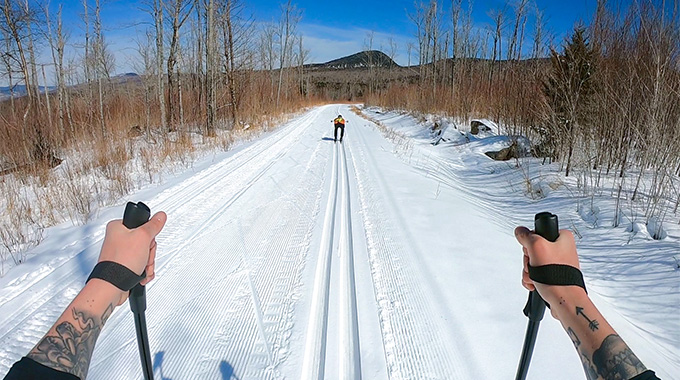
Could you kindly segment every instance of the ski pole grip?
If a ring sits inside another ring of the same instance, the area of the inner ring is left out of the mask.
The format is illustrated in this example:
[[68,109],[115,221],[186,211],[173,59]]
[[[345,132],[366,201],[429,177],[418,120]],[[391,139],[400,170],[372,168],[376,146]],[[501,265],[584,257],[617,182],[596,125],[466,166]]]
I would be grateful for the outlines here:
[[144,224],[149,220],[150,216],[150,211],[149,207],[142,202],[135,203],[131,202],[128,202],[125,209],[123,219],[123,225],[129,229],[137,228]]
[[[552,242],[556,241],[559,236],[558,216],[548,212],[542,212],[535,215],[535,232],[547,240]],[[526,305],[523,311],[530,321],[538,322],[543,318],[545,310],[545,302],[537,291],[533,290],[530,294]]]
[[559,232],[558,217],[550,212],[542,212],[535,215],[535,232],[547,240],[551,242],[555,242],[559,236]]
[[[149,207],[142,202],[135,203],[131,202],[128,202],[125,209],[123,219],[123,225],[130,229],[137,228],[141,226],[149,220],[151,213]],[[145,287],[138,283],[130,292],[130,301],[129,299],[131,310],[135,313],[144,312],[146,309],[146,300]]]

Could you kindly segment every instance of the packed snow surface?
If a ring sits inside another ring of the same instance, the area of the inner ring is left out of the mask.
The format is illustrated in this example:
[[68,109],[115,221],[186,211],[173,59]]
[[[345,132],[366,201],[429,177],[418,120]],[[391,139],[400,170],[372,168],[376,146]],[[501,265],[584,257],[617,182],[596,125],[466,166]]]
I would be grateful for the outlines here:
[[[521,312],[528,294],[520,285],[522,253],[512,234],[515,224],[531,225],[535,213],[548,210],[558,214],[563,228],[577,229],[585,281],[596,304],[644,363],[664,379],[680,378],[680,301],[677,230],[669,230],[663,240],[653,240],[638,229],[605,227],[592,220],[605,217],[608,209],[577,207],[579,201],[554,183],[559,175],[527,159],[526,174],[509,163],[491,161],[484,152],[505,144],[502,136],[470,137],[456,128],[446,128],[443,142],[434,146],[427,128],[411,116],[366,108],[359,117],[345,105],[330,105],[314,108],[260,139],[200,162],[187,172],[130,195],[130,200],[146,202],[153,210],[168,213],[168,224],[159,236],[156,278],[147,288],[147,323],[156,379],[513,379],[521,351],[527,320]],[[49,229],[44,242],[30,253],[30,259],[0,279],[0,376],[33,347],[83,285],[97,258],[107,220],[122,216],[123,205],[103,211],[99,218],[81,227],[60,226]],[[110,317],[97,343],[88,379],[137,379],[142,377],[132,315],[126,303]],[[560,325],[547,314],[541,325],[528,379],[584,379],[579,358]],[[334,143],[332,119],[340,113],[348,120],[343,143]],[[528,192],[525,177],[532,179]]]

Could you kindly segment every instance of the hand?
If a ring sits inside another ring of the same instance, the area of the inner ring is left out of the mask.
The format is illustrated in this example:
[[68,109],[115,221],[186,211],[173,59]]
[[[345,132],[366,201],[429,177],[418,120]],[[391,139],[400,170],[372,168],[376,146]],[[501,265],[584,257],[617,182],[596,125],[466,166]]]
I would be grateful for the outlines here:
[[[106,234],[98,261],[112,261],[123,265],[137,274],[141,275],[146,269],[146,278],[140,282],[144,286],[155,277],[155,265],[156,243],[155,238],[163,228],[167,219],[167,215],[163,212],[157,212],[146,224],[134,229],[129,229],[124,226],[121,220],[114,220],[108,223],[106,230]],[[122,292],[119,304],[123,303],[127,298],[129,292]]]
[[[528,266],[532,267],[553,264],[566,265],[580,269],[574,238],[570,230],[561,230],[558,239],[553,243],[524,227],[516,227],[515,232],[516,239],[524,247],[522,285],[529,290],[537,290],[543,299],[551,305],[551,315],[559,320],[578,352],[588,379],[630,379],[645,372],[646,368],[629,347],[621,338],[598,310],[583,288],[576,286],[552,286],[532,281],[529,277]],[[655,379],[654,374],[650,372],[646,378]]]
[[[570,230],[560,230],[559,237],[556,242],[550,242],[539,235],[531,231],[525,227],[517,227],[515,230],[515,236],[518,241],[523,247],[523,264],[522,285],[530,291],[537,290],[543,299],[553,306],[566,298],[571,298],[585,294],[585,292],[581,287],[567,286],[552,286],[539,283],[530,279],[528,269],[529,264],[534,267],[551,264],[559,264],[568,265],[580,269],[577,252],[573,235]],[[552,309],[553,316],[557,318],[554,309]]]

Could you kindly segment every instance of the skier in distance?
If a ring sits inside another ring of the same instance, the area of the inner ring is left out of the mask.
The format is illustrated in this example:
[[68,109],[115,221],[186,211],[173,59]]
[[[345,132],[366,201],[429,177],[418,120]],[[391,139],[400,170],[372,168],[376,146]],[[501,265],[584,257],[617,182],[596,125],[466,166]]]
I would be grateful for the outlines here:
[[337,143],[338,139],[338,130],[340,130],[340,137],[339,141],[342,142],[344,134],[345,124],[347,121],[341,116],[343,115],[338,115],[338,117],[333,120],[333,121],[335,128],[334,134],[334,138]]

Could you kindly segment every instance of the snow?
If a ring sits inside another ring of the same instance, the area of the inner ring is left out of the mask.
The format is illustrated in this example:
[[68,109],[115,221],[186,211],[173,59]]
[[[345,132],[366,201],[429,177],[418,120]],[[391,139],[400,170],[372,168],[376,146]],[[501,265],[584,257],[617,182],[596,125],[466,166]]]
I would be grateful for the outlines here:
[[[162,379],[252,379],[362,378],[367,379],[506,379],[514,377],[528,319],[521,313],[528,293],[520,286],[521,250],[513,236],[514,225],[530,225],[536,212],[549,210],[559,215],[562,228],[575,229],[588,291],[605,316],[646,365],[668,380],[680,374],[680,269],[677,262],[680,232],[673,224],[646,225],[627,209],[619,227],[612,227],[613,202],[605,197],[582,199],[572,193],[573,180],[561,176],[554,167],[529,158],[507,162],[493,162],[483,152],[508,146],[511,139],[499,133],[474,137],[457,121],[442,119],[444,141],[432,146],[431,120],[365,107],[360,117],[344,105],[326,105],[311,110],[259,139],[197,162],[191,169],[129,195],[130,200],[143,200],[153,211],[165,210],[169,221],[159,237],[156,278],[148,287],[147,323],[156,378]],[[0,278],[0,375],[33,347],[80,288],[96,260],[107,220],[122,216],[123,205],[104,210],[86,225],[47,228],[43,242],[27,254],[28,260]],[[126,304],[113,313],[97,343],[88,379],[141,379],[132,315]],[[559,323],[548,316],[542,321],[528,379],[584,379],[579,358]],[[349,122],[343,144],[333,143],[331,119],[341,113]],[[653,240],[651,233],[663,230],[663,240]]]

